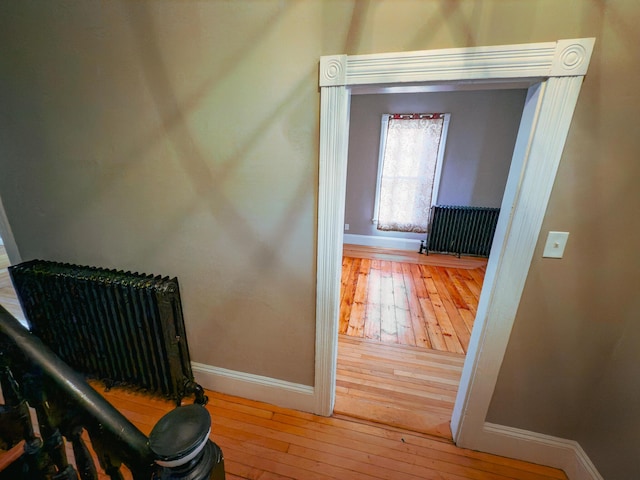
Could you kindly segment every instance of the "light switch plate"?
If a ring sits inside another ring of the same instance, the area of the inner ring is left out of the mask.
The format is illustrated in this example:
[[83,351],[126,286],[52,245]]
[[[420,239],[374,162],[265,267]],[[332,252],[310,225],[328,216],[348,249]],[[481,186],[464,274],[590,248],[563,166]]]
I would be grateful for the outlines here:
[[547,239],[543,253],[543,257],[548,258],[562,258],[564,253],[565,248],[568,240],[569,232],[565,232],[549,231]]

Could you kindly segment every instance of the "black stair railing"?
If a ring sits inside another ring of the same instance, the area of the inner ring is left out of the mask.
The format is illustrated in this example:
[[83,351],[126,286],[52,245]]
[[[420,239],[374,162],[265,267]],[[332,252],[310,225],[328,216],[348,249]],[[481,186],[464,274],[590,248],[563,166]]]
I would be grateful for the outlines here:
[[[147,437],[87,383],[84,378],[67,365],[0,305],[0,383],[5,403],[0,408],[0,446],[9,447],[25,439],[24,455],[12,468],[20,470],[4,477],[0,471],[0,478],[20,478],[38,480],[97,480],[97,470],[90,451],[83,439],[82,432],[86,430],[101,468],[113,479],[123,479],[121,467],[125,464],[135,480],[144,479],[224,480],[224,463],[221,450],[208,438],[211,422],[208,412],[202,405],[195,404],[176,408],[162,418]],[[71,442],[76,468],[72,466],[67,457],[64,440]],[[39,434],[35,431],[29,407],[35,411]]]

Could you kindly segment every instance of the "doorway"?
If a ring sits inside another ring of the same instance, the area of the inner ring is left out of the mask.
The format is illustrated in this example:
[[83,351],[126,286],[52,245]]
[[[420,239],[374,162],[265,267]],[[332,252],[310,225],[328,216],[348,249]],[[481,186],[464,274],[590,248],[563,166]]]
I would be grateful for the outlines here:
[[[453,88],[498,88],[508,82],[517,82],[529,88],[502,207],[504,213],[499,221],[480,301],[452,420],[453,438],[459,446],[483,449],[495,436],[494,430],[485,429],[485,420],[540,229],[583,77],[586,73],[594,39],[577,39],[547,43],[374,55],[322,57],[320,66],[321,114],[318,220],[317,271],[315,411],[328,416],[332,411],[335,398],[335,376],[337,345],[336,319],[338,310],[341,237],[343,224],[350,89],[357,85],[375,85],[387,88],[402,88],[438,84]],[[501,449],[494,441],[493,450]]]
[[[486,266],[487,258],[418,254],[420,242],[427,234],[380,232],[375,222],[376,185],[381,167],[374,162],[382,142],[381,118],[406,112],[449,112],[448,140],[441,162],[440,189],[433,203],[450,205],[500,208],[526,94],[526,89],[506,88],[499,90],[455,91],[431,85],[425,92],[397,93],[375,92],[369,89],[363,94],[355,87],[351,92],[345,219],[351,229],[345,230],[340,300],[336,404],[333,412],[450,438],[449,424]],[[384,249],[383,245],[393,245],[396,249]]]

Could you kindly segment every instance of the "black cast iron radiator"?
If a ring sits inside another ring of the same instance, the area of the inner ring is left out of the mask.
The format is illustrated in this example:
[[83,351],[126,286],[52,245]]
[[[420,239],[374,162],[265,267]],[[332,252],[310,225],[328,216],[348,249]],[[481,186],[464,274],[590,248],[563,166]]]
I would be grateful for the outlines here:
[[420,252],[454,253],[458,255],[467,255],[488,257],[490,252],[500,210],[499,208],[494,208],[459,206],[444,206],[438,205],[432,207],[429,232],[426,241],[421,242]]
[[194,382],[185,331],[178,282],[176,278],[164,277],[38,260],[34,260],[9,267],[10,275],[31,331],[68,364],[80,373],[104,381],[107,387],[119,384],[137,387],[173,399],[178,403],[186,395],[194,393],[197,403],[207,403],[202,388]]

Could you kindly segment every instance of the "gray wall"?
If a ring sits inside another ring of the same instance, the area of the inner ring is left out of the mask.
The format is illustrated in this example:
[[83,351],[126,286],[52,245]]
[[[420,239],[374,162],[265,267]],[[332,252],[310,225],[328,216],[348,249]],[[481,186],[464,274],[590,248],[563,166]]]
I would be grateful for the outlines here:
[[309,385],[314,381],[319,102],[317,61],[321,55],[372,53],[552,41],[563,38],[596,37],[596,43],[542,228],[571,231],[564,260],[541,259],[544,234],[539,240],[493,400],[489,421],[578,440],[606,479],[640,479],[640,465],[634,447],[640,444],[640,398],[637,390],[640,349],[633,348],[640,333],[638,285],[640,229],[640,137],[638,129],[640,63],[635,60],[640,39],[640,5],[636,0],[596,1],[521,0],[449,1],[250,0],[218,1],[25,0],[0,2],[0,193],[8,221],[23,259],[38,257],[176,275],[180,278],[192,358],[197,362]]
[[524,102],[526,90],[500,90],[391,94],[352,95],[345,217],[345,222],[350,225],[349,234],[423,239],[425,235],[378,231],[372,223],[378,162],[381,116],[386,113],[451,113],[439,192],[437,203],[442,204],[469,206],[500,207]]
[[[321,39],[305,30],[319,17],[320,4],[296,5],[277,2],[109,2],[89,1],[0,2],[0,190],[5,211],[23,260],[38,258],[179,277],[191,358],[200,363],[310,385],[314,383],[315,301],[315,237],[318,133],[317,70]],[[286,51],[291,38],[298,38],[297,49]]]

